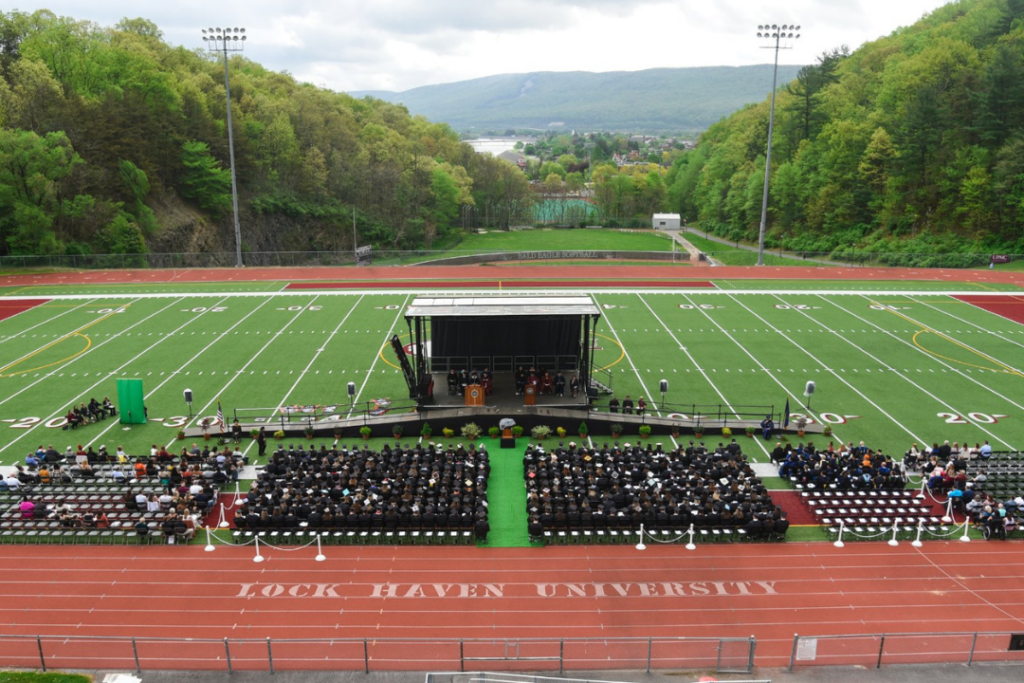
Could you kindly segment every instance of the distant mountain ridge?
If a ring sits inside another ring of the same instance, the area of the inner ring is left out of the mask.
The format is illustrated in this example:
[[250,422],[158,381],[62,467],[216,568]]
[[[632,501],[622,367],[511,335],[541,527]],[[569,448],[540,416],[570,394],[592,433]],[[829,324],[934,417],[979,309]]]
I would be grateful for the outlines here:
[[[700,131],[747,104],[760,101],[771,90],[772,64],[736,67],[662,68],[631,72],[539,72],[497,75],[452,83],[425,86],[402,92],[378,91],[355,91],[348,94],[357,98],[367,96],[405,105],[413,115],[422,115],[433,121],[444,122],[458,130],[525,128],[549,129],[555,123],[562,123],[560,127],[587,130]],[[780,86],[795,78],[801,66],[779,65],[778,81]]]

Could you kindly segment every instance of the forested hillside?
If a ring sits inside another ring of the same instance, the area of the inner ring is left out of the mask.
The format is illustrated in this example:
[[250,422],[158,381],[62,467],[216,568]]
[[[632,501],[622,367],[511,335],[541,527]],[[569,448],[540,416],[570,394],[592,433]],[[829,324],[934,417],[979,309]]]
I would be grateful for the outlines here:
[[[851,260],[863,252],[885,252],[890,263],[928,263],[927,259],[908,254],[943,252],[1024,252],[1024,0],[959,0],[939,9],[916,24],[848,53],[843,48],[822,55],[816,64],[805,68],[777,97],[770,188],[769,243],[781,241],[790,249],[831,252]],[[768,100],[738,112],[707,130],[696,149],[679,157],[667,179],[671,207],[723,237],[754,239],[759,226],[769,111]]]
[[[164,44],[159,28],[145,19],[127,19],[110,28],[42,12],[0,14],[0,254],[120,253],[233,250],[223,63],[218,56]],[[526,178],[513,165],[474,153],[448,126],[410,116],[404,107],[373,99],[360,100],[304,84],[236,55],[230,58],[230,83],[244,250],[255,251],[351,248],[354,212],[361,242],[404,249],[429,244],[457,221],[461,206],[473,205],[490,216],[508,216],[533,201]]]
[[[757,100],[770,89],[772,65],[649,69],[632,72],[542,72],[498,75],[453,83],[425,86],[399,93],[385,92],[364,93],[406,105],[410,111],[464,130],[531,128],[546,129],[553,122],[560,123],[559,129],[632,131],[649,133],[657,131],[699,131],[746,104]],[[780,79],[785,81],[794,77],[800,67],[783,65],[779,69]]]

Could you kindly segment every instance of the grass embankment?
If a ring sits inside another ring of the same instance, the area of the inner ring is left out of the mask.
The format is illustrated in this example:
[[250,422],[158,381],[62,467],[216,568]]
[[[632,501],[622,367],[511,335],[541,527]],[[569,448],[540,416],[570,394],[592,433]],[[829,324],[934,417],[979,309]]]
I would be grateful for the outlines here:
[[[736,266],[742,266],[757,265],[757,253],[733,245],[720,243],[700,236],[693,233],[684,233],[683,237],[695,247],[723,265]],[[832,265],[811,262],[801,259],[781,256],[766,250],[764,254],[764,264],[771,266],[813,266]]]

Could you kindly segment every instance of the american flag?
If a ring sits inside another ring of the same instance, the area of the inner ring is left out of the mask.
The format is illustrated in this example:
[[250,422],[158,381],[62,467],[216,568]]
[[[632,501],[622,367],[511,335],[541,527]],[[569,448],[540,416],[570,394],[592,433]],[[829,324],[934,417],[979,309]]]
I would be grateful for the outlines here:
[[218,399],[217,412],[217,418],[222,428],[225,424],[224,419],[224,414],[221,405],[220,401]]

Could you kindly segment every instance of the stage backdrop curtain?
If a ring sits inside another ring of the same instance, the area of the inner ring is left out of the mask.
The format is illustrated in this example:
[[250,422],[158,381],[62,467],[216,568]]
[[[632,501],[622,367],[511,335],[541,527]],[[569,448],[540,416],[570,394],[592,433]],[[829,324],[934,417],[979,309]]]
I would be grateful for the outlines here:
[[579,353],[580,336],[582,319],[577,316],[542,317],[538,316],[516,317],[477,317],[431,318],[431,355],[435,357],[470,356],[560,355],[575,356]]

